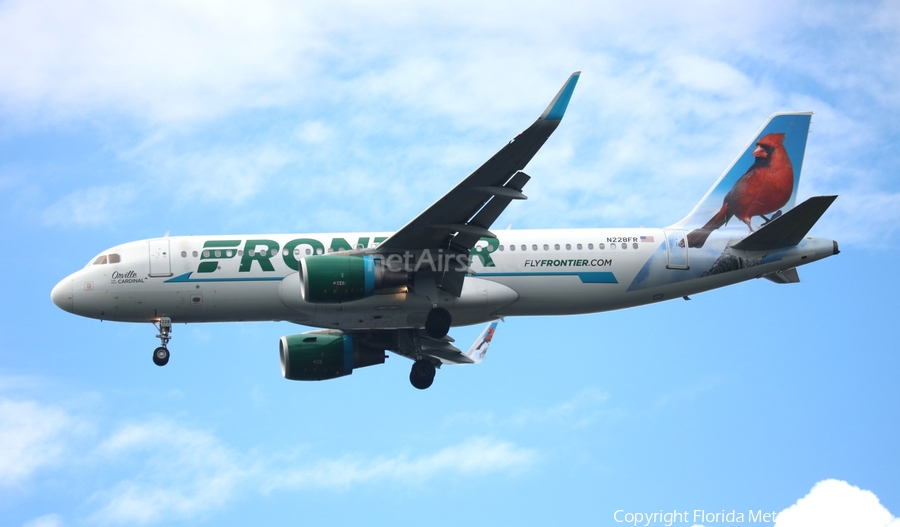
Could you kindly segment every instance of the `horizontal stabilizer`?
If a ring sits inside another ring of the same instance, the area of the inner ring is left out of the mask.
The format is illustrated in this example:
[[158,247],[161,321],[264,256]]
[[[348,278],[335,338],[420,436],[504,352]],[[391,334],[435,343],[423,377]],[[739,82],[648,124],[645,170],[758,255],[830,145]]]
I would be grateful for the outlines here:
[[773,220],[761,227],[756,231],[732,246],[734,249],[750,251],[764,251],[794,246],[800,243],[804,237],[838,196],[818,196],[810,198]]
[[796,268],[791,268],[791,269],[764,274],[762,277],[773,282],[778,284],[799,283],[800,281],[798,272]]

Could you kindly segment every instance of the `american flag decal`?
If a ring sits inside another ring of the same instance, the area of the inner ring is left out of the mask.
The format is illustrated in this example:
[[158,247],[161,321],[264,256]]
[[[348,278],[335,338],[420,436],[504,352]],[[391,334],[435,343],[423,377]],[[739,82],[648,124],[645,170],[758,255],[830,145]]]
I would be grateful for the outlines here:
[[643,242],[650,242],[650,243],[654,242],[654,237],[652,236],[640,236],[640,241]]

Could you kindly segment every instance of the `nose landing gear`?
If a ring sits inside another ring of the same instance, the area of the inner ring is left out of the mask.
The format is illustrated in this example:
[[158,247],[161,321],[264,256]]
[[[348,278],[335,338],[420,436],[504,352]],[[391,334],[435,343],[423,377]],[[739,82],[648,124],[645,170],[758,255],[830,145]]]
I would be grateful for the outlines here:
[[156,336],[161,340],[161,346],[155,349],[153,353],[153,362],[158,366],[164,366],[169,362],[170,354],[167,345],[171,338],[172,325],[171,318],[167,317],[161,317],[158,324],[154,322],[154,325],[160,333]]

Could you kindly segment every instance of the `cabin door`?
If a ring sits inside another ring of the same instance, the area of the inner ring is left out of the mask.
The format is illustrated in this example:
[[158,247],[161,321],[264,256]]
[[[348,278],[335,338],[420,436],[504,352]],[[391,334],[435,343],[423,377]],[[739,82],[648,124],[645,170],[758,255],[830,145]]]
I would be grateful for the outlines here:
[[150,269],[149,276],[154,277],[160,277],[171,276],[170,253],[170,240],[167,238],[162,238],[149,241],[149,257]]
[[669,231],[665,231],[666,236],[667,254],[668,258],[667,263],[667,268],[672,269],[686,270],[689,269],[688,250],[688,245],[684,231],[680,230],[673,230]]

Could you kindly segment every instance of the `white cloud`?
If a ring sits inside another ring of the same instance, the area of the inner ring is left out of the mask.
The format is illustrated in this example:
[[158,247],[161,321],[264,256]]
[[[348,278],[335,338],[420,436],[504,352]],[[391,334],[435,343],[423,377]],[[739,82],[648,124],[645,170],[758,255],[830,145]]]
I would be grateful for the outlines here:
[[664,394],[656,400],[655,408],[659,409],[669,405],[680,404],[692,401],[697,397],[716,388],[724,383],[724,379],[718,376],[708,376],[695,381],[692,385],[684,386],[674,391]]
[[235,108],[263,106],[283,97],[276,87],[291,83],[297,86],[305,68],[300,53],[317,46],[306,16],[296,3],[218,2],[154,2],[76,1],[60,3],[49,0],[5,2],[0,12],[0,70],[17,73],[5,77],[0,91],[8,106],[16,104],[31,112],[46,107],[73,114],[114,109],[140,114],[154,121],[179,121],[217,115]]
[[168,520],[191,518],[220,507],[231,500],[236,490],[254,471],[253,464],[245,461],[239,453],[225,446],[213,434],[184,427],[167,420],[154,420],[144,423],[125,426],[99,445],[96,452],[107,463],[115,463],[121,460],[146,459],[143,466],[139,466],[135,476],[122,480],[111,488],[96,492],[91,500],[102,504],[90,519],[102,524],[145,524]]
[[[156,214],[159,206],[134,207],[136,196],[173,195],[162,207],[208,203],[241,205],[264,194],[270,213],[242,210],[269,225],[287,210],[305,210],[297,227],[334,221],[332,202],[352,203],[345,228],[356,229],[367,218],[393,215],[378,228],[398,228],[428,203],[386,205],[371,195],[439,196],[474,168],[505,141],[535,118],[570,70],[585,70],[565,125],[529,167],[532,202],[512,206],[504,220],[526,227],[671,224],[689,211],[769,113],[782,110],[818,110],[812,141],[817,141],[819,162],[808,156],[811,177],[822,190],[860,197],[895,185],[886,176],[871,189],[871,174],[856,169],[879,145],[865,138],[879,138],[894,125],[889,112],[871,112],[873,98],[889,109],[900,105],[893,89],[897,75],[877,61],[860,61],[841,47],[893,57],[899,46],[889,29],[899,10],[887,3],[860,10],[801,2],[763,2],[752,7],[697,0],[684,5],[642,0],[626,4],[573,2],[563,11],[553,2],[424,4],[403,0],[375,5],[349,0],[334,2],[168,2],[28,2],[15,0],[0,7],[0,71],[8,72],[0,86],[0,109],[25,121],[122,115],[149,126],[152,144],[122,156],[140,169],[129,186],[112,185],[75,190],[43,213],[45,224],[95,226],[125,213]],[[208,144],[191,138],[209,135],[259,110],[273,111],[302,123],[265,137],[219,137]],[[844,222],[853,240],[871,231],[852,216]],[[826,41],[797,36],[815,29]],[[510,8],[517,11],[517,24],[507,24]]]
[[778,514],[774,527],[900,527],[900,518],[894,517],[879,501],[875,494],[840,480],[830,479],[817,483],[806,496]]
[[252,147],[207,148],[188,153],[154,152],[142,157],[140,161],[149,173],[160,173],[160,180],[153,183],[153,188],[178,190],[166,193],[181,205],[191,205],[200,201],[234,205],[243,203],[258,193],[269,176],[281,169],[290,161],[290,155],[285,147],[272,145],[261,145]]
[[63,527],[64,523],[61,517],[57,514],[47,514],[29,521],[22,526],[25,527]]
[[697,56],[688,56],[682,55],[670,59],[669,64],[677,81],[687,87],[696,88],[702,91],[727,95],[745,92],[752,83],[743,73],[726,63]]
[[476,437],[454,446],[447,447],[433,454],[418,456],[402,454],[392,457],[380,457],[370,460],[348,457],[342,459],[322,461],[311,467],[289,470],[274,478],[268,478],[267,490],[290,488],[341,488],[374,481],[413,484],[441,475],[451,474],[472,475],[496,472],[519,472],[530,468],[538,459],[538,452],[507,442],[485,437]]
[[[95,463],[107,466],[124,465],[132,475],[107,488],[95,492],[89,501],[100,504],[89,520],[103,525],[146,524],[194,518],[224,507],[248,492],[288,491],[301,488],[340,489],[372,482],[414,485],[425,480],[449,475],[478,476],[495,472],[516,473],[531,468],[539,459],[536,451],[505,441],[484,437],[476,437],[430,454],[413,455],[404,453],[388,456],[347,455],[336,459],[323,459],[296,464],[296,457],[277,452],[266,454],[240,452],[223,444],[215,435],[168,420],[157,419],[146,422],[124,426],[96,447]],[[302,459],[311,457],[307,448]]]
[[556,425],[563,425],[577,427],[587,426],[600,417],[604,412],[604,406],[608,399],[608,395],[590,387],[579,392],[569,400],[550,407],[524,410],[519,412],[510,419],[510,423],[516,426],[541,425],[552,423]]
[[44,223],[51,226],[66,227],[92,227],[124,221],[136,214],[132,207],[139,194],[139,189],[131,185],[107,185],[75,190],[57,201],[44,210],[43,217]]
[[0,400],[0,486],[16,485],[25,482],[38,470],[61,463],[68,448],[69,435],[78,427],[77,421],[65,411],[59,408],[45,405],[32,401],[17,401],[4,398]]

